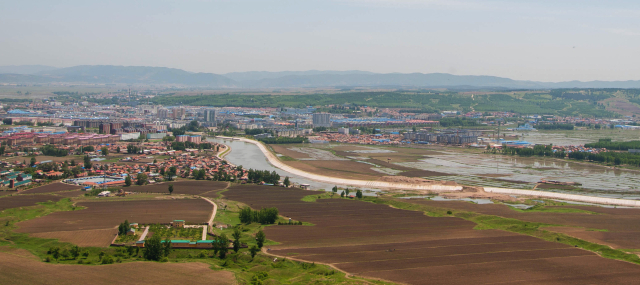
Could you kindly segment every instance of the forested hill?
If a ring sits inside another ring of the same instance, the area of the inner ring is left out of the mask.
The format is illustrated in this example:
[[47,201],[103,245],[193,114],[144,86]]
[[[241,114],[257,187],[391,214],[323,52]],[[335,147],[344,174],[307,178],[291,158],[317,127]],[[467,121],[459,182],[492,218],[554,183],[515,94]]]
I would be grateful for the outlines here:
[[448,91],[444,92],[354,92],[331,94],[293,95],[238,95],[234,94],[218,95],[175,96],[167,94],[152,99],[155,103],[167,106],[181,104],[199,106],[210,106],[223,107],[227,106],[250,107],[291,107],[302,108],[309,106],[343,105],[397,108],[405,108],[425,113],[454,110],[464,113],[473,111],[478,112],[494,112],[499,111],[526,114],[546,114],[568,116],[580,116],[605,118],[621,117],[621,115],[607,110],[606,100],[614,97],[626,100],[629,104],[636,105],[632,101],[639,100],[640,90],[623,90],[597,89],[581,90],[569,89],[571,90],[553,90],[549,92],[524,91],[512,92],[500,92],[489,94],[481,94],[461,93]]

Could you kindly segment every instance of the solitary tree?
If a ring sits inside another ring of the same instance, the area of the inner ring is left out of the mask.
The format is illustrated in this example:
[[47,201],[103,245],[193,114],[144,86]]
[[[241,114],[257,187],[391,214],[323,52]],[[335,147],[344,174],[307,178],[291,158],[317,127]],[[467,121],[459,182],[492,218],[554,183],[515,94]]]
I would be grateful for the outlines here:
[[228,251],[228,247],[229,241],[228,237],[223,233],[217,238],[216,242],[217,250],[219,253],[220,258],[222,259],[226,258],[226,255]]
[[106,147],[102,147],[101,149],[101,153],[103,156],[107,156],[109,154],[109,150],[108,147],[104,146]]
[[233,244],[233,248],[234,252],[238,252],[240,248],[240,240],[242,227],[235,227],[232,235],[234,239]]
[[87,169],[91,169],[92,165],[90,157],[87,154],[84,158],[84,168]]
[[288,188],[290,185],[290,181],[288,176],[286,177],[285,178],[283,182],[284,186]]
[[159,235],[153,235],[152,237],[146,240],[145,241],[145,245],[143,255],[145,259],[158,261],[163,257],[164,253],[164,248],[160,239]]
[[119,146],[118,146],[116,150],[118,154],[119,152],[120,154],[121,148]]
[[336,187],[335,185],[332,189],[333,192],[336,193],[337,193],[338,189],[337,185]]
[[348,196],[350,192],[350,190],[348,188],[344,191],[346,192],[345,195],[346,196]]
[[358,189],[356,192],[356,197],[358,198],[362,198],[363,196],[362,191]]
[[249,248],[249,249],[252,259],[253,259],[259,250],[257,246],[253,245]]
[[342,191],[340,195],[342,197],[346,196],[345,195],[345,191]]
[[266,239],[266,236],[262,230],[260,230],[256,235],[256,240],[258,248],[262,248]]
[[131,175],[127,175],[125,179],[125,185],[127,186],[131,186],[132,184],[132,180],[130,176]]
[[136,184],[139,185],[143,185],[147,184],[147,182],[148,178],[146,174],[143,173],[139,173],[136,178],[137,179]]
[[36,164],[36,158],[34,157],[32,157],[30,161],[30,165],[33,166]]
[[170,194],[171,195],[174,189],[174,188],[173,184],[169,184],[168,189],[168,190]]

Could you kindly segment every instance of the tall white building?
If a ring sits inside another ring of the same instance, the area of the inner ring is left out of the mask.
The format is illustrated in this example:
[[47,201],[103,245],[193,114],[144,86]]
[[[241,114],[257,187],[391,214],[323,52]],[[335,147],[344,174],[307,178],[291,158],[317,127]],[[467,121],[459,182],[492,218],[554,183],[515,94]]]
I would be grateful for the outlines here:
[[314,127],[331,127],[330,114],[328,113],[314,113],[312,118]]
[[208,123],[208,125],[212,126],[216,126],[216,111],[213,109],[205,109],[204,112],[204,121]]

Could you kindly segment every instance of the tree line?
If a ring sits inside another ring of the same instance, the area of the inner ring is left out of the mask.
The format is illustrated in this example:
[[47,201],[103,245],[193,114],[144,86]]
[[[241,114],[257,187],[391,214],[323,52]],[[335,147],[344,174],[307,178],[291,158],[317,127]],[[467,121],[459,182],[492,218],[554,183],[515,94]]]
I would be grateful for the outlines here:
[[273,207],[274,208],[265,208],[255,211],[248,207],[247,207],[240,210],[239,216],[241,223],[249,224],[255,222],[262,224],[273,224],[277,221],[279,212],[277,208]]
[[640,149],[640,141],[615,142],[612,142],[610,138],[606,138],[608,139],[599,139],[599,142],[585,144],[585,147],[596,148],[605,148],[608,150],[623,150],[636,149]]
[[280,176],[274,171],[270,172],[267,170],[257,170],[249,169],[248,172],[248,181],[252,183],[258,183],[263,182],[271,184],[278,184],[280,179]]

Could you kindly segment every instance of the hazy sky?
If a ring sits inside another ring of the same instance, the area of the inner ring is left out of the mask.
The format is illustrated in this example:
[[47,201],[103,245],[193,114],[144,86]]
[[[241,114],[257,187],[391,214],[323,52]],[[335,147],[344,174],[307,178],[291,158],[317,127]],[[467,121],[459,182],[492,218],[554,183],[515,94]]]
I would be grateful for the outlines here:
[[517,79],[549,81],[582,80],[640,80],[640,1],[555,1],[538,0],[534,1],[354,0],[307,0],[275,1],[268,0],[98,1],[57,1],[0,0],[0,65],[42,64],[61,67],[88,64],[164,66],[199,72],[223,73],[236,71],[331,70],[362,70],[385,73],[440,72],[462,75],[494,75]]

